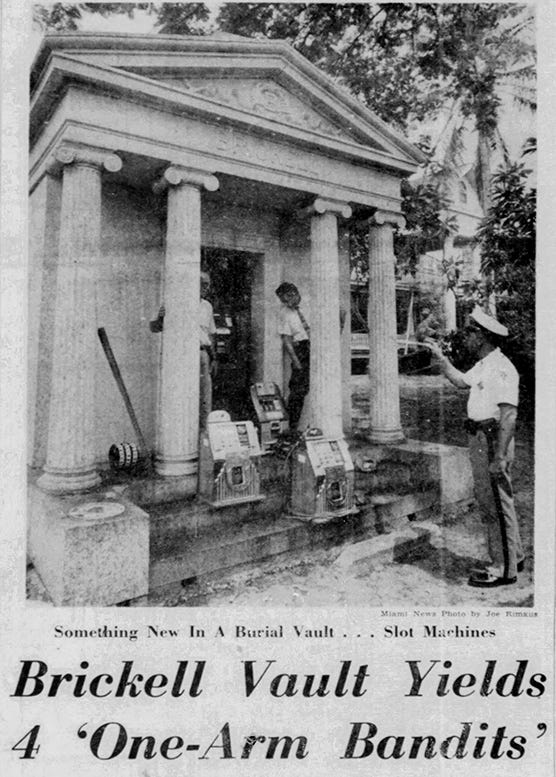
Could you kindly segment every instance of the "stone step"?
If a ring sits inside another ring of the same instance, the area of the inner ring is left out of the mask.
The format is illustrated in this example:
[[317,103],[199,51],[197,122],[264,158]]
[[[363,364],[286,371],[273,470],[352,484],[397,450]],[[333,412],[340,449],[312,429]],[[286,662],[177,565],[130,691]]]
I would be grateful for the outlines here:
[[427,522],[417,526],[413,525],[405,526],[389,533],[355,543],[346,547],[334,562],[334,567],[358,574],[366,571],[370,571],[375,563],[408,562],[420,557],[430,549],[430,543],[433,537],[438,535],[441,530],[438,525]]
[[203,531],[197,535],[184,533],[179,541],[170,546],[155,541],[151,546],[151,558],[149,580],[150,590],[179,581],[248,563],[259,562],[274,556],[302,549],[323,548],[359,536],[361,529],[361,520],[359,516],[350,516],[334,519],[328,523],[316,526],[291,516],[282,515],[273,518],[261,517],[232,526],[226,525],[214,531]]
[[326,523],[318,525],[284,514],[282,495],[271,495],[266,510],[259,505],[252,507],[252,513],[240,518],[231,516],[228,511],[211,510],[198,505],[196,510],[182,506],[181,512],[174,505],[166,517],[160,508],[151,519],[151,535],[149,585],[150,590],[192,578],[244,564],[260,562],[273,556],[306,550],[329,547],[351,541],[375,538],[408,524],[419,512],[431,507],[439,497],[432,491],[418,494],[384,494],[372,498],[356,515],[334,518]]
[[155,505],[150,508],[150,555],[162,556],[172,552],[175,547],[181,547],[200,537],[208,537],[212,541],[224,532],[235,531],[236,527],[258,522],[267,523],[273,521],[285,511],[287,495],[283,489],[266,492],[264,501],[235,505],[220,509],[211,506],[197,499],[186,502],[181,501],[162,505]]

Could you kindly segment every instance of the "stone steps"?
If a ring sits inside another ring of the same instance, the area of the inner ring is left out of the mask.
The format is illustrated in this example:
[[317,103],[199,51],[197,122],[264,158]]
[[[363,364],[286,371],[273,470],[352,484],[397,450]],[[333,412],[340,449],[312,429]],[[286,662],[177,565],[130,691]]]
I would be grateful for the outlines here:
[[264,504],[255,506],[238,518],[240,507],[234,508],[235,515],[230,515],[228,511],[212,510],[205,505],[185,506],[180,510],[177,505],[171,506],[166,516],[160,507],[151,518],[151,531],[149,591],[185,580],[246,564],[261,562],[266,559],[284,554],[329,547],[347,542],[357,542],[391,532],[397,528],[404,527],[419,514],[430,509],[438,499],[438,493],[432,490],[418,494],[385,494],[375,497],[362,507],[357,515],[334,518],[327,523],[316,525],[283,513],[283,496],[271,493]]
[[150,518],[150,555],[161,556],[171,554],[177,545],[186,544],[203,537],[208,537],[213,541],[227,532],[234,533],[238,526],[247,526],[253,523],[269,524],[276,520],[285,510],[285,496],[279,492],[267,492],[263,501],[216,509],[198,500],[192,500],[186,503],[180,502],[154,506],[149,510]]

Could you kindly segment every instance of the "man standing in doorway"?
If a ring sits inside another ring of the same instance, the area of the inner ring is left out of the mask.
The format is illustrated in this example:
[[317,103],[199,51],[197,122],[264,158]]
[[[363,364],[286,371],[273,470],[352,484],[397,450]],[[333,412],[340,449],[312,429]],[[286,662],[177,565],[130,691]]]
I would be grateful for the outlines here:
[[426,340],[445,376],[457,387],[469,389],[466,428],[469,434],[469,449],[476,496],[486,527],[492,566],[484,570],[474,570],[468,581],[470,586],[487,588],[511,584],[517,582],[517,574],[524,567],[524,556],[514,504],[511,477],[511,467],[514,455],[514,438],[518,399],[518,373],[510,361],[499,349],[498,342],[509,334],[507,328],[476,306],[465,330],[467,351],[479,361],[465,374],[455,368],[432,339]]
[[[212,407],[212,378],[216,373],[216,362],[215,341],[216,329],[212,305],[207,299],[210,289],[210,276],[205,272],[201,272],[200,281],[200,298],[199,328],[200,334],[200,385],[199,408],[199,421],[200,429],[205,429],[207,419]],[[158,317],[150,322],[150,331],[157,333],[163,331],[165,312],[165,306],[160,306]]]
[[282,339],[283,346],[291,361],[291,373],[287,406],[290,430],[296,432],[303,407],[305,397],[309,391],[310,375],[310,328],[304,315],[300,309],[301,297],[297,288],[293,283],[283,282],[275,291],[282,304],[280,311],[278,331]]

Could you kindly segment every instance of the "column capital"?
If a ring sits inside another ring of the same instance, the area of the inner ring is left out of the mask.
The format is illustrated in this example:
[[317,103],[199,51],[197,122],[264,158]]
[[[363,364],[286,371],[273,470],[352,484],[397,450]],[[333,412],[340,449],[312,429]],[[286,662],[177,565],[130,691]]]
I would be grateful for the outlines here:
[[183,167],[175,165],[171,165],[166,169],[162,175],[153,185],[153,191],[158,194],[171,186],[189,185],[207,189],[209,191],[217,191],[219,187],[219,181],[214,175],[203,170]]
[[48,172],[55,174],[60,172],[64,166],[73,164],[91,166],[99,169],[103,168],[110,172],[118,172],[122,167],[122,158],[110,150],[85,145],[70,143],[66,142],[61,143],[54,151],[48,168]]
[[326,198],[316,197],[312,204],[298,211],[298,217],[302,218],[315,215],[322,215],[328,212],[334,213],[346,219],[350,218],[352,214],[352,208],[344,201]]
[[367,221],[369,226],[383,226],[384,224],[388,224],[402,228],[404,227],[406,222],[405,218],[401,213],[393,211],[382,210],[378,209]]

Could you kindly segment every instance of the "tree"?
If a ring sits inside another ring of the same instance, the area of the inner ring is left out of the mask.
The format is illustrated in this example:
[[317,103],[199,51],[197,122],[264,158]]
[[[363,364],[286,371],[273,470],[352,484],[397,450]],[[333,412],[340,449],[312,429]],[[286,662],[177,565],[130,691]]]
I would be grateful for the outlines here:
[[395,248],[398,272],[402,274],[408,273],[414,274],[421,254],[441,249],[447,234],[454,230],[456,219],[452,216],[443,216],[446,212],[449,204],[442,192],[432,181],[411,182],[403,179],[401,186],[402,202],[402,211],[406,221],[405,229],[397,232],[395,239]]
[[[491,193],[491,206],[478,231],[477,236],[481,251],[483,272],[493,274],[493,287],[497,300],[497,315],[510,331],[507,347],[508,353],[518,368],[528,398],[532,400],[534,393],[535,315],[535,252],[536,230],[536,190],[527,184],[530,172],[522,161],[508,162],[497,170],[492,178]],[[532,144],[528,141],[529,150]]]
[[35,24],[45,31],[76,31],[87,14],[99,14],[105,17],[120,14],[126,14],[131,20],[137,11],[145,11],[153,15],[153,25],[160,33],[174,33],[191,35],[204,34],[207,28],[207,23],[210,13],[208,7],[202,3],[168,3],[158,4],[142,2],[144,3],[79,3],[75,4],[61,3],[55,3],[47,6],[35,5],[33,9],[33,20]]

